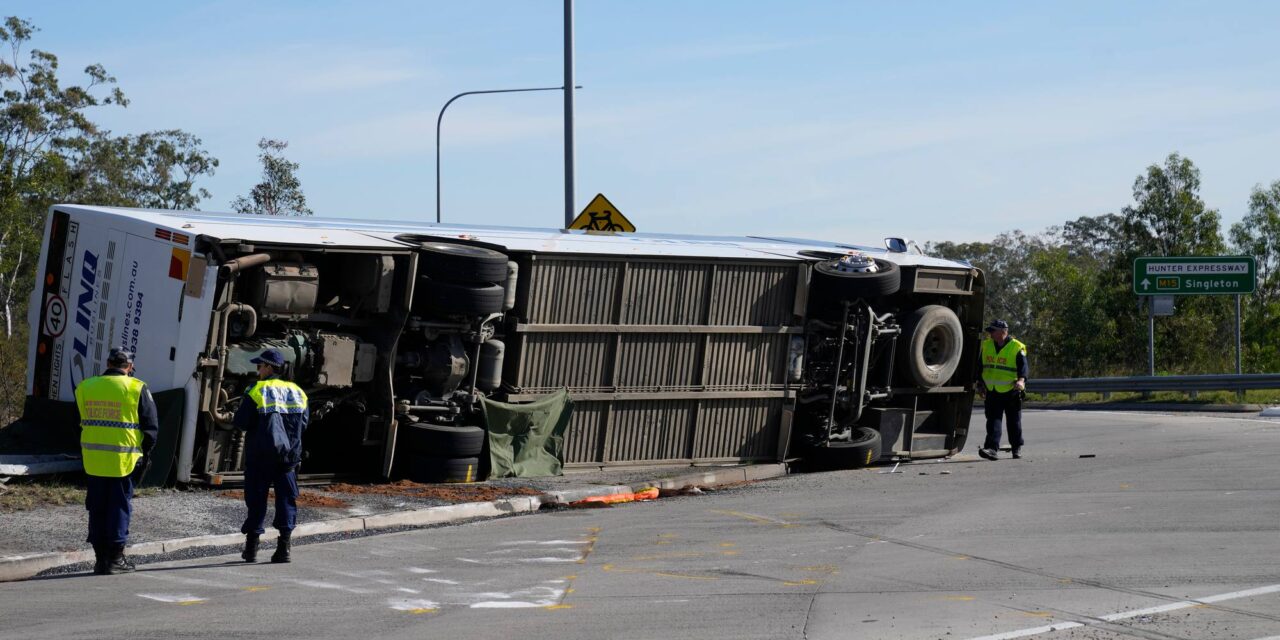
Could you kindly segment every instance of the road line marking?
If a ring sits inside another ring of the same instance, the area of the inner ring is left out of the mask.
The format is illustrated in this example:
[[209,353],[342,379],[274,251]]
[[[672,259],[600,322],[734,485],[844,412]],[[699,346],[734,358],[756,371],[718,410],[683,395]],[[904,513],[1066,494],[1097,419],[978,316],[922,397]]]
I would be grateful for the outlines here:
[[137,596],[155,601],[174,604],[187,605],[196,603],[206,600],[191,594],[156,594],[138,593]]
[[1225,594],[1194,599],[1204,603],[1214,603],[1227,600],[1250,597],[1257,595],[1265,595],[1273,593],[1280,592],[1280,584],[1277,584]]
[[1075,628],[1085,626],[1081,623],[1075,622],[1065,622],[1056,624],[1009,632],[972,638],[971,640],[1008,640]]
[[[1239,591],[1179,601],[1151,607],[1099,616],[1097,620],[1107,622],[1113,622],[1141,616],[1199,607],[1214,603],[1280,592],[1280,584],[1276,584]],[[1066,629],[1085,626],[1085,623],[1067,622],[1047,626],[1018,630],[999,634],[976,637],[969,640],[1005,640],[1026,637]],[[1270,637],[1257,640],[1272,640]],[[1271,637],[1280,639],[1280,635]]]
[[388,605],[391,609],[417,615],[436,612],[439,608],[439,604],[431,600],[419,599],[397,599],[393,598],[388,600]]
[[249,586],[247,587],[243,587],[243,591],[254,592],[268,590],[272,587],[268,586]]

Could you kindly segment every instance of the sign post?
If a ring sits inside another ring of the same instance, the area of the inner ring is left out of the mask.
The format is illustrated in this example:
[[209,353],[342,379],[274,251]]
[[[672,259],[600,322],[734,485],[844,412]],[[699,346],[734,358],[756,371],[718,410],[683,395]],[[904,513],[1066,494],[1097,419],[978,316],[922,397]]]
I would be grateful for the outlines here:
[[[1217,295],[1234,295],[1236,299],[1236,374],[1242,373],[1241,318],[1240,308],[1242,295],[1254,293],[1256,286],[1256,264],[1254,256],[1168,256],[1164,257],[1139,257],[1134,260],[1133,292],[1140,296]],[[1154,377],[1154,320],[1153,299],[1148,297],[1149,323],[1149,373]]]

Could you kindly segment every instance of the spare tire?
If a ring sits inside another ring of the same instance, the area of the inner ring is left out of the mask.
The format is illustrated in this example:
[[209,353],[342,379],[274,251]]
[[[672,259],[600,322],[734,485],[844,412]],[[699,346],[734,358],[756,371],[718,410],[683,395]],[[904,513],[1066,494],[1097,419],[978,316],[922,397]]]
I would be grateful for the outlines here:
[[426,424],[408,424],[407,440],[410,452],[427,456],[451,458],[476,456],[481,453],[485,439],[485,430],[477,426],[461,426]]
[[470,315],[485,315],[502,312],[505,292],[502,286],[493,284],[455,283],[424,278],[419,281],[418,290],[415,294],[415,298],[434,310],[447,314]]
[[846,442],[840,441],[827,443],[823,455],[824,460],[833,466],[841,468],[859,468],[867,466],[881,458],[882,440],[878,430],[868,427],[855,427],[851,441]]
[[843,299],[870,298],[887,296],[897,292],[900,287],[901,271],[895,263],[877,258],[873,261],[878,269],[874,272],[851,272],[838,269],[839,259],[828,260],[814,264],[814,288],[816,293]]
[[507,267],[508,257],[503,253],[487,248],[439,242],[425,242],[418,245],[421,256],[420,267],[421,273],[435,280],[466,283],[501,283],[507,281]]
[[434,483],[467,483],[479,481],[479,460],[475,457],[446,458],[417,455],[412,455],[409,459],[408,477],[415,482]]
[[961,361],[964,343],[962,325],[954,311],[947,307],[939,305],[927,305],[914,310],[902,324],[902,343],[897,348],[898,359],[897,366],[906,371],[917,385],[927,388],[933,388],[945,384],[953,375]]

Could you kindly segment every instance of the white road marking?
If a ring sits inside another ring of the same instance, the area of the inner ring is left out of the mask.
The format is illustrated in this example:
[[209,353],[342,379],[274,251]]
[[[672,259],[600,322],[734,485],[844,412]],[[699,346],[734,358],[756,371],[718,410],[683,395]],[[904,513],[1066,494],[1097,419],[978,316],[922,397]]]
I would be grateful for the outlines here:
[[[1276,584],[1239,591],[1179,601],[1147,608],[1115,613],[1098,617],[1099,620],[1110,622],[1141,616],[1178,610],[1208,604],[1280,592],[1280,584]],[[1084,624],[1076,622],[1064,622],[1051,625],[1018,630],[973,638],[969,640],[1006,640],[1031,636],[1066,629],[1084,626]],[[1257,640],[1267,640],[1280,639],[1280,635],[1271,637]]]
[[388,606],[393,610],[414,612],[423,611],[431,611],[439,608],[439,604],[431,600],[419,599],[388,599]]
[[410,573],[421,574],[426,574],[435,573],[438,571],[431,569],[416,567],[408,567],[404,569]]
[[590,544],[589,540],[552,540],[546,541],[524,540],[519,540],[500,543],[500,546],[514,546],[537,545],[553,545],[576,544]]
[[155,594],[139,593],[138,596],[144,598],[156,601],[170,603],[188,603],[204,601],[207,599],[198,597],[192,594]]
[[470,608],[528,608],[558,605],[565,593],[565,589],[549,587],[534,587],[509,593],[493,592],[474,594],[469,594],[482,600],[469,604]]
[[978,637],[970,640],[1007,640],[1035,635],[1084,626],[1083,624],[1076,622],[1066,622],[1057,624],[1026,629]]
[[456,585],[461,584],[457,581],[452,580],[437,578],[425,578],[422,580],[429,582],[452,585]]

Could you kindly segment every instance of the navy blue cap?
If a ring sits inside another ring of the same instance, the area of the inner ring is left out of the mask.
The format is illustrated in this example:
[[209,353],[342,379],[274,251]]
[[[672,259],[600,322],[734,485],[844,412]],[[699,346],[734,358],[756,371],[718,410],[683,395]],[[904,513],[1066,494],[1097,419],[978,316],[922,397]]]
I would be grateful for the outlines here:
[[998,319],[993,321],[986,327],[986,331],[990,331],[998,329],[1008,330],[1009,326],[1007,322],[1003,320]]
[[120,348],[111,348],[107,360],[108,366],[124,366],[132,363],[134,357],[132,353]]
[[285,359],[281,352],[275,349],[267,349],[258,356],[250,360],[250,362],[256,364],[264,363],[277,368],[283,367],[285,363]]

